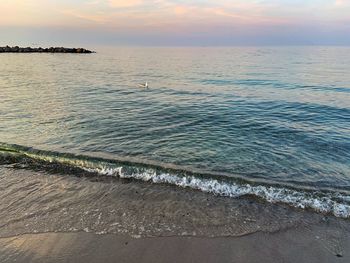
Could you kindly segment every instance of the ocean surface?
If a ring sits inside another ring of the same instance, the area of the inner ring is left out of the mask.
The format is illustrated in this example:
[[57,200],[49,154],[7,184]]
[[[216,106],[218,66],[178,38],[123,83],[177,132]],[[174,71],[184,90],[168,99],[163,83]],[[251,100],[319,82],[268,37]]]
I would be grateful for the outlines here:
[[[345,218],[350,216],[350,48],[340,47],[159,48],[108,48],[96,47],[97,54],[0,54],[0,182],[2,189],[0,197],[17,202],[1,204],[3,226],[11,225],[14,217],[22,213],[24,221],[38,210],[38,200],[43,201],[42,208],[48,207],[60,214],[53,202],[68,195],[60,187],[73,194],[69,202],[78,205],[82,195],[94,193],[95,197],[111,191],[116,183],[99,183],[111,177],[132,179],[135,185],[144,180],[141,190],[147,188],[154,196],[159,189],[164,198],[177,188],[184,196],[189,192],[203,192],[214,198],[211,202],[224,198],[236,202],[239,197],[250,196],[263,202],[304,209]],[[51,191],[57,191],[44,202],[42,198]],[[137,85],[146,82],[149,86],[148,90]],[[156,183],[165,184],[163,188]],[[68,209],[62,205],[60,209]]]

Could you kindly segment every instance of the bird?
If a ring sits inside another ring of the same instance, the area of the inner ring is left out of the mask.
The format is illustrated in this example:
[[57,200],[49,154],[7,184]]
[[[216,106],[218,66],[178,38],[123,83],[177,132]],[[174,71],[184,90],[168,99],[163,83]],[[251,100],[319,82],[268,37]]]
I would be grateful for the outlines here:
[[148,83],[147,82],[144,84],[139,84],[138,86],[142,88],[148,88]]

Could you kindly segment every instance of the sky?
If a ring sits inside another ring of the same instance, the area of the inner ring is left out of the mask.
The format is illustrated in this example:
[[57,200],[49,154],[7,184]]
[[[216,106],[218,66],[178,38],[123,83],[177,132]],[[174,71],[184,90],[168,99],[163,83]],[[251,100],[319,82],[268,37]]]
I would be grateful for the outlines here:
[[48,45],[71,44],[109,45],[160,46],[216,46],[245,45],[350,45],[350,0],[215,0],[66,0],[0,0],[0,45],[13,44],[29,45],[33,44]]

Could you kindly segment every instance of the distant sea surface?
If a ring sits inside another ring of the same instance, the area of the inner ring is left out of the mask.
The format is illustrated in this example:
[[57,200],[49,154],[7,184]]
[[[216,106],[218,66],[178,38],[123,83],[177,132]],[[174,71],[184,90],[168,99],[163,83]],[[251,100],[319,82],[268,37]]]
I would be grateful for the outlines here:
[[[350,214],[350,47],[259,47],[237,48],[96,48],[97,54],[0,54],[0,151],[1,169],[10,169],[8,165],[44,167],[53,163],[63,169],[75,169],[106,176],[130,178],[194,189],[220,196],[238,197],[246,195],[252,195],[272,203],[277,202],[300,208],[310,208],[316,211],[347,218]],[[14,176],[1,176],[3,186],[8,179]],[[22,176],[18,183],[10,185],[18,187],[24,182]],[[137,86],[146,82],[150,85],[148,89]]]

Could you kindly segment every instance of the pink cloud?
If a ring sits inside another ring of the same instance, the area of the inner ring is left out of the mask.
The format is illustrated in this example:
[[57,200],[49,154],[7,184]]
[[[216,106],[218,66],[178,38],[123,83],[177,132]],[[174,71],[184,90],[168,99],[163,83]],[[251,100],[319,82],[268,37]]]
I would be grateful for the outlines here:
[[190,10],[191,9],[185,6],[176,6],[174,9],[175,14],[178,15],[182,15],[188,13]]
[[142,4],[143,2],[143,0],[109,0],[108,2],[111,7],[115,8],[119,8],[134,7]]

